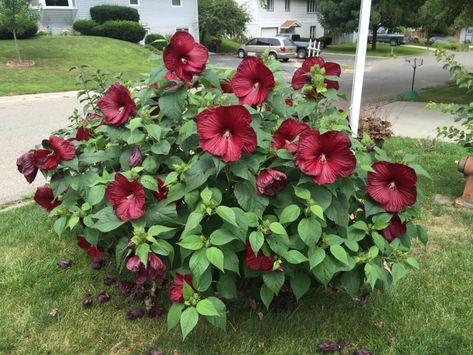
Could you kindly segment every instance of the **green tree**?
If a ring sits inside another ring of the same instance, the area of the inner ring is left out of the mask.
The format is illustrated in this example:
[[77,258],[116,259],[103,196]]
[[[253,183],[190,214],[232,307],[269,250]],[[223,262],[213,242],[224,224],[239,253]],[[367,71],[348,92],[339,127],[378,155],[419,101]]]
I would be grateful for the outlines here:
[[14,41],[17,58],[18,63],[22,61],[18,44],[17,37],[23,34],[28,25],[39,19],[39,11],[29,7],[29,0],[0,0],[0,26],[4,27],[13,34]]
[[199,22],[200,38],[203,43],[209,36],[221,37],[222,36],[242,36],[245,31],[245,27],[251,18],[245,7],[236,3],[235,0],[199,0],[199,4],[198,8],[199,12]]
[[473,1],[467,1],[435,0],[426,0],[422,7],[420,9],[420,15],[422,19],[423,27],[428,31],[432,33],[451,33],[455,30],[465,27],[473,26]]

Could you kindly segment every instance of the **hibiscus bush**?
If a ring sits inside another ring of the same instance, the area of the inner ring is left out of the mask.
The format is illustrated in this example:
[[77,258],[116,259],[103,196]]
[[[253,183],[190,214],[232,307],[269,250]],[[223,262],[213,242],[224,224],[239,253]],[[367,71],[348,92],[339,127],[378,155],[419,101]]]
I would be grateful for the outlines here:
[[168,328],[179,325],[185,338],[202,317],[217,327],[225,328],[227,312],[225,301],[239,297],[257,298],[268,308],[281,292],[292,292],[297,300],[320,285],[341,289],[355,296],[374,290],[384,291],[404,276],[407,269],[418,265],[408,252],[414,237],[426,243],[426,234],[414,222],[416,216],[417,174],[425,172],[407,155],[404,162],[392,162],[383,150],[351,136],[347,115],[334,104],[342,95],[337,93],[340,65],[309,57],[294,74],[291,84],[287,83],[278,70],[279,63],[266,58],[245,57],[235,72],[214,69],[207,65],[208,51],[187,33],[178,31],[172,38],[163,55],[145,81],[140,83],[116,83],[102,90],[103,82],[91,92],[82,92],[86,103],[83,116],[76,114],[73,125],[53,134],[39,146],[17,158],[18,169],[31,184],[39,169],[48,181],[47,186],[38,189],[34,198],[37,203],[48,210],[56,233],[75,239],[97,269],[106,258],[112,258],[121,272],[134,280],[121,285],[128,290],[137,285],[149,291],[146,306],[152,308],[154,295],[166,294],[171,303],[168,313]]

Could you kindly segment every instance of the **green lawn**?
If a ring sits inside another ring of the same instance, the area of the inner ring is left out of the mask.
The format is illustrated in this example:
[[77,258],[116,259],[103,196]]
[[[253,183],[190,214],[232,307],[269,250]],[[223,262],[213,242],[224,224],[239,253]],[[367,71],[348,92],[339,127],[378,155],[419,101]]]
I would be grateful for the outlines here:
[[468,104],[473,101],[473,91],[469,91],[462,88],[458,88],[455,84],[450,84],[424,89],[418,92],[419,96],[416,101],[428,102],[431,101],[438,103],[447,103],[464,104]]
[[[178,329],[166,332],[165,318],[124,321],[125,312],[138,304],[121,296],[116,288],[104,286],[102,280],[105,275],[117,276],[111,264],[98,271],[92,270],[84,253],[78,249],[73,241],[58,237],[54,234],[43,210],[33,205],[6,212],[0,214],[0,353],[41,354],[145,354],[150,347],[160,349],[167,355],[176,351],[180,354],[314,354],[317,345],[323,341],[344,341],[350,349],[364,347],[376,354],[473,354],[473,309],[470,303],[473,280],[470,273],[473,268],[471,229],[473,222],[473,212],[433,204],[433,193],[438,192],[453,197],[459,196],[463,188],[463,175],[456,171],[453,161],[466,153],[463,149],[451,144],[409,139],[393,138],[387,142],[386,148],[392,157],[402,157],[406,152],[418,154],[418,160],[433,176],[433,182],[421,177],[419,184],[424,194],[422,205],[422,223],[429,233],[430,241],[427,247],[414,243],[414,253],[421,265],[420,271],[413,271],[387,294],[373,296],[365,307],[345,294],[318,289],[303,299],[299,307],[288,313],[267,312],[260,307],[256,310],[245,309],[240,303],[229,303],[229,323],[227,332],[223,332],[203,323],[183,343]],[[85,293],[96,294],[107,289],[112,297],[110,302],[84,310],[81,303]],[[66,257],[73,259],[73,267],[60,271],[55,262]],[[55,318],[49,315],[52,308],[57,308],[59,313]],[[258,311],[264,312],[264,318],[260,321]]]
[[[352,43],[345,43],[341,44],[336,44],[330,45],[323,51],[328,53],[351,54],[355,55],[356,51],[356,44]],[[408,56],[426,53],[427,51],[426,49],[418,48],[414,48],[402,46],[395,46],[394,49],[394,56]],[[389,44],[379,43],[378,42],[376,51],[371,50],[371,45],[368,45],[367,56],[376,56],[391,57],[391,47]]]
[[106,68],[111,73],[123,72],[126,79],[138,79],[141,73],[149,72],[153,65],[145,60],[150,56],[151,52],[139,45],[113,39],[100,37],[74,36],[65,37],[57,36],[42,36],[33,39],[21,40],[19,43],[23,59],[31,59],[36,61],[36,67],[23,69],[17,68],[8,68],[3,64],[7,61],[15,58],[14,44],[12,40],[0,40],[0,95],[6,95],[25,94],[43,92],[54,92],[70,90],[77,90],[74,79],[77,73],[68,71],[70,67],[85,64],[90,64],[97,68],[102,69]]

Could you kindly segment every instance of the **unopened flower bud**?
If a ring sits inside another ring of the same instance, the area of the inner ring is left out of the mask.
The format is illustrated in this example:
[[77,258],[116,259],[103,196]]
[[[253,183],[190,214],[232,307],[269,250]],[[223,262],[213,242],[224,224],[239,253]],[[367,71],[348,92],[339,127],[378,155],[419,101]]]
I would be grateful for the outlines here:
[[136,147],[137,148],[134,148],[130,155],[128,159],[128,164],[130,169],[140,165],[143,161],[143,159],[140,148]]

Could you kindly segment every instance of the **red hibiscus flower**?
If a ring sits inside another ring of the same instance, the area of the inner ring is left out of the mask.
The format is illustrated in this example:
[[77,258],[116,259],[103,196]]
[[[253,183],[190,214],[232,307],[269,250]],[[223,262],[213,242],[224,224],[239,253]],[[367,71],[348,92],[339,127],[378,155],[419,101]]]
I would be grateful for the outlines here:
[[272,196],[276,195],[276,193],[284,188],[286,184],[287,176],[283,172],[273,169],[267,169],[260,172],[256,179],[257,193]]
[[253,270],[261,270],[264,272],[270,272],[273,268],[274,260],[272,256],[267,256],[260,250],[257,255],[255,255],[248,241],[245,245],[247,252],[245,258],[245,265],[249,268]]
[[396,238],[401,237],[406,233],[407,229],[406,223],[402,223],[398,215],[394,215],[391,219],[390,223],[388,227],[380,231],[380,232],[386,240],[391,241],[392,241]]
[[[339,64],[331,62],[326,62],[320,57],[310,57],[305,60],[301,68],[298,68],[295,72],[291,81],[293,89],[297,90],[302,88],[306,84],[310,83],[311,79],[311,74],[310,70],[314,65],[318,65],[321,68],[325,69],[325,76],[336,76],[340,77],[341,73],[341,69]],[[327,79],[324,81],[328,89],[333,88],[331,89],[339,90],[339,85],[338,81],[328,80]],[[314,88],[314,90],[309,96],[315,97],[317,93]]]
[[290,118],[284,121],[279,127],[273,135],[273,140],[271,146],[274,149],[285,149],[292,153],[295,153],[297,149],[297,142],[293,142],[301,133],[310,128],[308,125],[300,121]]
[[336,181],[337,177],[347,177],[352,173],[356,166],[356,159],[354,155],[350,150],[351,144],[349,136],[345,133],[330,131],[320,135],[319,131],[310,129],[300,135],[298,149],[295,156],[295,163],[303,173],[311,177],[316,184],[330,184]]
[[274,76],[270,69],[259,59],[255,57],[246,57],[240,64],[237,69],[237,71],[231,80],[232,87],[235,94],[239,99],[239,103],[242,104],[257,105],[262,103],[266,100],[269,90],[275,86]]
[[34,163],[34,152],[30,151],[21,155],[21,156],[17,158],[16,164],[17,166],[17,170],[22,174],[23,174],[27,182],[31,184],[34,180],[37,174],[38,170]]
[[130,116],[136,116],[136,106],[127,88],[121,84],[115,82],[108,90],[105,96],[104,96],[98,100],[97,105],[104,115],[105,116],[102,121],[102,124],[119,126],[124,124],[128,120]]
[[251,115],[245,107],[237,105],[232,106],[220,107],[206,109],[197,115],[197,131],[200,141],[200,147],[205,151],[219,158],[225,162],[230,162],[239,160],[242,153],[252,153],[256,148],[257,140],[255,131],[250,127],[251,119]]
[[417,195],[416,186],[417,177],[415,171],[411,168],[403,164],[395,163],[390,163],[386,161],[379,161],[372,165],[374,172],[369,172],[367,181],[366,190],[370,197],[375,201],[380,204],[382,208],[389,212],[398,212],[402,210],[406,207],[415,204]]
[[234,92],[232,87],[230,79],[225,79],[220,82],[220,85],[223,93],[229,93],[229,94]]
[[134,220],[139,218],[144,214],[145,196],[144,190],[137,180],[129,181],[120,173],[116,173],[115,178],[107,187],[106,192],[106,197],[112,206],[118,218],[124,221]]
[[176,272],[176,276],[172,284],[169,288],[169,300],[173,301],[174,302],[183,302],[183,286],[184,282],[185,282],[192,287],[192,275],[188,274],[183,275]]
[[172,37],[169,44],[164,51],[163,56],[165,65],[169,72],[178,78],[187,82],[191,82],[193,76],[201,74],[205,69],[205,65],[208,58],[208,51],[206,47],[201,44],[195,42],[194,38],[188,32],[178,31]]
[[56,198],[54,196],[53,190],[48,187],[39,187],[36,191],[34,197],[35,202],[39,205],[44,208],[49,212],[61,204],[61,202]]
[[147,280],[151,280],[160,279],[164,278],[166,270],[166,265],[158,256],[153,253],[148,253],[148,262],[146,267],[141,263],[140,258],[136,255],[129,258],[126,265],[127,269],[133,272],[136,272],[134,281],[138,285],[144,284]]
[[165,185],[163,180],[158,177],[156,177],[156,179],[158,186],[158,190],[156,191],[152,191],[152,194],[156,197],[158,201],[161,201],[167,198],[167,197],[169,190]]
[[94,246],[89,243],[83,236],[77,236],[76,239],[79,247],[85,251],[94,262],[98,262],[102,261],[103,257],[103,250],[99,247]]
[[294,106],[293,105],[293,100],[290,98],[286,98],[285,100],[285,104],[290,107]]
[[46,149],[40,149],[34,152],[33,157],[32,156],[34,165],[38,168],[47,170],[56,168],[60,160],[68,161],[73,159],[75,155],[75,146],[69,141],[62,138],[58,136],[50,136],[48,141],[43,141],[43,145]]

